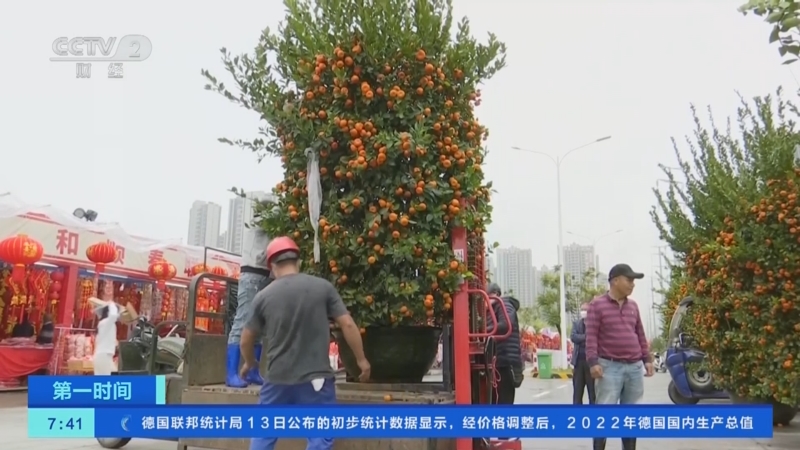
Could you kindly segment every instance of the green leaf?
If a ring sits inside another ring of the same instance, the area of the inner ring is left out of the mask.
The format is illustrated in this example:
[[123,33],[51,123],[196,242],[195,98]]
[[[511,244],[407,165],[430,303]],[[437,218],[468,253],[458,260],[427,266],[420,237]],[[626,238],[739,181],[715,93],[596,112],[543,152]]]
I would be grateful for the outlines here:
[[779,22],[784,16],[784,12],[779,10],[772,13],[767,16],[765,20],[769,23],[773,24]]
[[794,16],[785,19],[781,22],[781,26],[783,31],[788,31],[792,28],[797,28],[800,23],[800,17]]
[[769,43],[773,43],[779,40],[780,38],[780,31],[779,27],[775,26],[777,27],[773,27],[773,30],[770,35],[769,39]]

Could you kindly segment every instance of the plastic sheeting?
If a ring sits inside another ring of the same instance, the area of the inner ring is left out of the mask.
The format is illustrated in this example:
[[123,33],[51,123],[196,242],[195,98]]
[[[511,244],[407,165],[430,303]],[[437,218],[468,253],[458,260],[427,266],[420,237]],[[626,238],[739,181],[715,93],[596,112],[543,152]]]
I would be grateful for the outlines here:
[[69,228],[101,233],[118,244],[133,251],[146,252],[171,247],[193,247],[184,245],[178,240],[157,240],[131,236],[117,223],[88,222],[49,205],[30,205],[26,204],[10,193],[0,194],[0,220],[14,218],[25,215],[44,216]]

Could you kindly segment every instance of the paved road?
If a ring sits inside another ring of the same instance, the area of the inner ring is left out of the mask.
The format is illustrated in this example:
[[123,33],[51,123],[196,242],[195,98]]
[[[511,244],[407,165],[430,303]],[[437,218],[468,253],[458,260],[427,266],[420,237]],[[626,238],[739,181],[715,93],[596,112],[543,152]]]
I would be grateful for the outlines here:
[[[3,442],[3,450],[28,450],[41,449],[56,450],[101,449],[95,441],[89,439],[61,440],[36,440],[27,438],[27,417],[25,408],[26,398],[24,394],[14,393],[8,394],[0,393],[0,437]],[[719,440],[655,439],[639,441],[638,450],[717,450],[721,449],[740,450],[793,450],[800,449],[800,420],[796,420],[792,426],[777,430],[773,439],[759,440]],[[567,404],[571,402],[571,380],[549,380],[527,379],[517,393],[517,403]],[[584,439],[527,439],[523,441],[523,450],[591,450],[591,441]],[[656,404],[670,403],[666,394],[669,378],[664,374],[659,374],[646,381],[646,393],[643,403]],[[134,440],[124,449],[129,450],[175,450],[175,443],[143,440]],[[607,449],[614,450],[621,448],[620,443],[610,440]]]
[[[717,439],[713,440],[687,439],[660,439],[638,440],[637,450],[717,450],[721,449],[740,450],[761,450],[772,449],[777,450],[800,449],[800,420],[796,419],[790,427],[775,429],[775,438],[760,440],[744,439]],[[528,380],[518,392],[516,403],[535,403],[558,404],[571,403],[572,391],[571,380]],[[523,439],[523,450],[591,450],[591,441],[586,439]],[[668,374],[657,374],[653,377],[645,379],[645,394],[642,404],[672,404],[667,395]],[[607,445],[607,450],[617,450],[621,448],[619,441],[610,439]]]

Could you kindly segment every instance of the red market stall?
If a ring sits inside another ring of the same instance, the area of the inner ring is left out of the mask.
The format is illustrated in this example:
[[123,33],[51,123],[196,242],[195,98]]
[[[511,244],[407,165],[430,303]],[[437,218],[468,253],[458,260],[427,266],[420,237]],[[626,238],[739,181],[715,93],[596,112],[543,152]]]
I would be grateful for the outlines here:
[[44,315],[52,310],[46,294],[51,286],[51,279],[46,272],[32,268],[43,256],[43,247],[38,241],[22,234],[1,238],[0,243],[0,259],[8,264],[9,269],[0,272],[0,322],[6,326],[0,328],[0,337],[9,336],[0,342],[0,390],[21,388],[20,378],[43,370],[52,356],[52,345],[39,345],[33,337],[36,324],[40,321]]
[[[27,205],[8,195],[0,195],[0,240],[24,235],[41,246],[41,257],[35,261],[19,261],[0,256],[0,359],[0,391],[6,386],[24,385],[25,376],[42,371],[61,373],[67,360],[76,356],[68,354],[70,348],[76,349],[78,344],[67,345],[71,335],[82,336],[90,335],[95,326],[88,300],[92,296],[114,300],[124,305],[129,303],[153,321],[185,319],[187,286],[198,264],[226,273],[239,273],[239,257],[224,252],[167,241],[139,237],[128,234],[118,224],[88,222],[52,207]],[[38,331],[45,313],[51,313],[57,329],[53,347],[36,348],[32,343],[8,340],[13,329],[23,318],[23,312],[27,312],[32,326]],[[175,276],[160,289],[155,289],[157,280],[149,272],[151,266],[161,260],[175,268]],[[214,298],[210,285],[208,308],[220,308],[223,304],[218,295]],[[6,360],[27,361],[10,370]],[[127,327],[120,326],[118,338],[127,338]],[[43,362],[48,352],[51,356],[49,365]],[[84,354],[88,346],[84,343]]]
[[[560,350],[560,337],[558,332],[553,330],[547,329],[538,332],[532,327],[524,327],[521,331],[521,344],[523,361],[527,364],[531,364],[534,373],[538,372],[538,350],[549,350],[556,351]],[[573,349],[573,343],[569,340],[567,343],[568,359],[571,360]]]

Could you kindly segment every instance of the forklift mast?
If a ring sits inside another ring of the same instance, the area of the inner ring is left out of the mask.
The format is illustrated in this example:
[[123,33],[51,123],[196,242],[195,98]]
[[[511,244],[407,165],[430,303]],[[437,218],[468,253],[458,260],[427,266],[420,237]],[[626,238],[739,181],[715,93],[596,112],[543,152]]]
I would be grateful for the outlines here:
[[[498,319],[491,306],[491,301],[503,301],[497,297],[486,294],[487,275],[485,264],[485,248],[483,236],[459,227],[452,231],[452,245],[456,259],[465,265],[472,278],[463,282],[460,288],[453,296],[453,324],[451,336],[452,366],[454,384],[455,404],[462,405],[490,404],[496,402],[497,380],[495,351],[497,342],[509,337],[512,331],[510,326],[505,335],[496,335],[497,326],[493,327],[493,331],[487,331],[487,323],[496,324]],[[480,439],[463,438],[457,439],[456,450],[485,450],[490,449],[521,450],[521,440],[494,440],[488,436]],[[499,308],[507,322],[509,318],[504,308]]]

